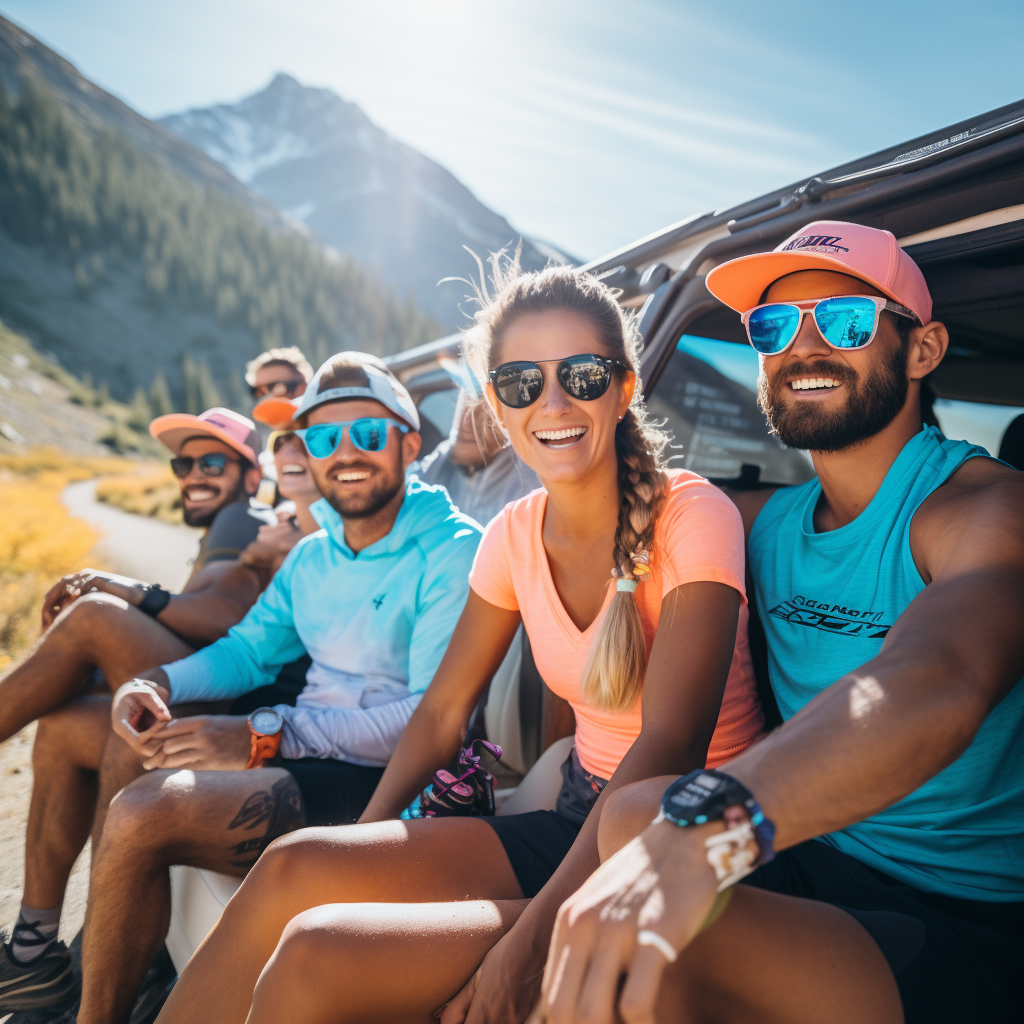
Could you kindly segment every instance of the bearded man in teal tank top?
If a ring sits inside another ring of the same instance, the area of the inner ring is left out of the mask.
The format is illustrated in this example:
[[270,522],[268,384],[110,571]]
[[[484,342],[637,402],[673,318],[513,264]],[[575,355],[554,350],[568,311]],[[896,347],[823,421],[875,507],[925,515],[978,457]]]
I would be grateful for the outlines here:
[[[584,1016],[699,1021],[962,1022],[1018,1019],[1024,995],[1024,509],[1024,476],[968,442],[951,440],[921,422],[920,383],[941,361],[949,343],[920,270],[887,232],[843,222],[817,222],[802,229],[772,252],[735,259],[708,274],[708,290],[739,313],[760,359],[759,400],[771,428],[785,445],[810,451],[817,477],[802,486],[733,495],[748,529],[749,569],[767,641],[770,681],[784,722],[780,729],[715,773],[684,780],[654,780],[617,792],[602,818],[607,863],[561,910],[546,977],[547,1017],[557,1024]],[[708,838],[736,852],[732,873],[704,849]],[[600,979],[626,975],[618,990]]]

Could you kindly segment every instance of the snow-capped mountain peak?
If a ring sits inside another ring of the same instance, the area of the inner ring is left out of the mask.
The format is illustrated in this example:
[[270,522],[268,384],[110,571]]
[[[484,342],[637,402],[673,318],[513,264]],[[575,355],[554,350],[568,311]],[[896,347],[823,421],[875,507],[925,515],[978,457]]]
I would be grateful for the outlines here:
[[[441,278],[467,276],[474,267],[464,245],[481,255],[519,241],[519,235],[504,218],[487,208],[445,168],[383,132],[356,104],[347,102],[329,89],[308,87],[284,73],[276,75],[266,88],[234,104],[220,104],[163,118],[161,123],[215,159],[289,217],[332,246],[378,268],[384,278],[403,292],[412,290],[419,305],[449,327],[459,322],[457,304],[464,286],[436,284]],[[524,239],[523,262],[530,267],[544,266],[553,250],[547,245],[543,251]]]

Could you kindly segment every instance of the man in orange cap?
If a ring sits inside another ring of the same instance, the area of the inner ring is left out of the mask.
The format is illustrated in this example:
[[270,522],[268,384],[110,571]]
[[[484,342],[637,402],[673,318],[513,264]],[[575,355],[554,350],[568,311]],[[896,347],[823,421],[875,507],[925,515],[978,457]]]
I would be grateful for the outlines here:
[[[252,501],[261,477],[257,459],[259,441],[251,421],[227,409],[212,409],[199,416],[180,414],[163,415],[151,424],[151,433],[173,452],[171,464],[179,483],[186,524],[204,529],[192,574],[180,595],[126,577],[89,569],[62,578],[45,596],[42,618],[46,634],[27,658],[0,680],[0,742],[39,719],[33,754],[35,774],[27,832],[26,872],[22,908],[10,942],[0,952],[0,1011],[57,1002],[71,990],[68,951],[56,938],[63,894],[72,867],[92,828],[98,833],[108,801],[122,786],[142,772],[141,759],[118,740],[110,743],[110,691],[157,662],[180,659],[218,639],[243,617],[258,596],[262,585],[259,573],[238,560],[243,551],[252,552],[260,525],[277,523],[271,510]],[[109,763],[114,748],[123,748],[123,763]],[[104,760],[104,784],[97,796],[97,772]]]
[[760,359],[760,400],[773,430],[786,445],[809,450],[818,476],[801,486],[747,493],[740,504],[749,532],[749,567],[767,641],[770,681],[785,724],[721,769],[621,789],[606,806],[601,826],[605,865],[562,907],[551,946],[543,999],[549,1024],[602,1020],[852,1022],[945,1024],[1018,1019],[1024,993],[1024,828],[1024,476],[966,441],[954,441],[922,423],[920,385],[946,354],[948,331],[932,317],[932,300],[922,272],[887,231],[844,222],[816,222],[803,228],[773,251],[730,260],[707,275],[708,290],[739,313]]

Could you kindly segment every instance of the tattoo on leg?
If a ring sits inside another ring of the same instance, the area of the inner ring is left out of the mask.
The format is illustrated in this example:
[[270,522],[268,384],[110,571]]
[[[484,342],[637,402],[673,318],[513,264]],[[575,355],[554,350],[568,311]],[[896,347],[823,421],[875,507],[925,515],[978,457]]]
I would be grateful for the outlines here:
[[305,814],[300,792],[293,777],[289,775],[274,783],[270,791],[261,790],[248,796],[239,811],[229,825],[229,831],[241,828],[249,832],[268,822],[265,833],[242,841],[235,846],[234,854],[241,859],[230,862],[234,866],[249,869],[270,843],[277,838],[302,827],[305,823]]

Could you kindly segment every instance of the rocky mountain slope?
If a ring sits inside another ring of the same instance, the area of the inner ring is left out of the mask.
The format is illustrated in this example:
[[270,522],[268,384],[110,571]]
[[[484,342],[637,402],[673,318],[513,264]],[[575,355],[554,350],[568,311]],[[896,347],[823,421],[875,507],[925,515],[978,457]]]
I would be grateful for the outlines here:
[[[327,89],[306,87],[288,75],[278,74],[266,88],[234,104],[223,104],[164,117],[162,124],[223,165],[254,192],[336,249],[378,269],[383,279],[402,293],[411,288],[418,306],[451,328],[463,322],[456,307],[467,291],[464,283],[437,284],[444,277],[468,277],[476,268],[464,246],[482,256],[519,241],[520,235],[505,219],[485,206],[446,168],[385,133],[358,107]],[[548,246],[524,238],[523,263],[530,268],[542,267],[550,257],[570,259]]]
[[242,365],[265,347],[297,343],[315,364],[341,348],[361,348],[388,355],[442,334],[441,326],[379,284],[376,276],[300,231],[215,161],[98,88],[65,61],[11,22],[0,21],[0,318],[80,378],[87,374],[122,402],[164,380],[176,407],[189,406],[189,370],[216,384],[223,401],[241,407],[248,405],[241,379]]

